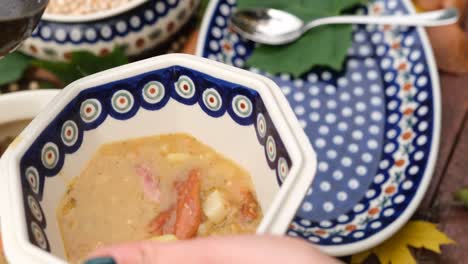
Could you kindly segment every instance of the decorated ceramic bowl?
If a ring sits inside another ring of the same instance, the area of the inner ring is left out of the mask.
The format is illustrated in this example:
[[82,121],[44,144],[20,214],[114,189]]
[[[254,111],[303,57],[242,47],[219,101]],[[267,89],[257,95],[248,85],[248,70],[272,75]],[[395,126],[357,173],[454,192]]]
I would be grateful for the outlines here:
[[1,160],[2,182],[1,186],[2,216],[2,232],[7,259],[13,263],[64,263],[65,254],[56,218],[56,210],[69,182],[82,170],[91,156],[101,144],[120,140],[174,132],[186,132],[238,163],[251,174],[260,204],[264,212],[264,218],[258,228],[257,233],[282,234],[286,231],[314,176],[316,167],[315,153],[280,89],[270,80],[259,75],[209,60],[188,55],[173,54],[157,57],[116,68],[76,81],[63,90],[32,122],[20,135],[15,144],[8,149]]
[[123,48],[128,56],[136,56],[148,50],[153,49],[171,39],[189,20],[201,0],[135,0],[126,5],[106,11],[82,15],[61,15],[45,13],[41,21],[30,38],[25,41],[20,50],[29,55],[42,59],[57,61],[62,61],[67,59],[72,51],[84,50],[103,55],[107,54],[117,45]]

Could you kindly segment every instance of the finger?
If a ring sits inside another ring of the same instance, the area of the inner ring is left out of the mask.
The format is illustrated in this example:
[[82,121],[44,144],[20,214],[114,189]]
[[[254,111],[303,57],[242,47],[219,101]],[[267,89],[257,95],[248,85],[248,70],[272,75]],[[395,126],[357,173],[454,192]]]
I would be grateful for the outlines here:
[[[254,264],[267,262],[271,264],[282,264],[286,263],[307,264],[319,263],[330,264],[340,263],[340,262],[321,253],[314,247],[307,243],[296,239],[282,237],[260,236],[239,236],[237,237],[225,237],[197,239],[170,243],[144,242],[125,244],[101,249],[92,254],[89,258],[102,258],[111,257],[118,264],[155,264],[162,263],[166,264],[179,263],[204,264],[216,264],[220,263],[233,264],[235,263]],[[114,264],[111,262],[91,262],[86,264]]]

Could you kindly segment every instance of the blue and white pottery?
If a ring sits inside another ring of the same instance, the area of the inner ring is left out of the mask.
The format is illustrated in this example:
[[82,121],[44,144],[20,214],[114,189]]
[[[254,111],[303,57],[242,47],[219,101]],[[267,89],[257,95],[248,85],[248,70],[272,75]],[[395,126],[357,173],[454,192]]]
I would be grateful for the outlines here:
[[[248,70],[261,73],[273,79],[281,88],[318,154],[318,172],[288,232],[290,236],[300,237],[317,245],[327,253],[336,256],[353,254],[375,246],[388,238],[406,223],[418,206],[430,182],[438,149],[440,133],[440,104],[439,81],[431,48],[425,33],[422,28],[366,25],[354,25],[353,41],[342,73],[324,69],[312,70],[300,78],[294,78],[286,72],[275,76],[252,68]],[[254,48],[255,44],[241,38],[228,28],[228,19],[236,5],[236,0],[212,0],[202,25],[197,51],[198,55],[229,64],[242,67]],[[413,13],[414,9],[409,0],[373,0],[366,6],[361,7],[358,12],[371,15]],[[311,53],[320,51],[311,49]]]
[[56,210],[69,182],[82,170],[92,155],[101,144],[124,139],[178,132],[189,133],[239,164],[252,174],[255,188],[264,213],[264,218],[256,232],[260,233],[285,234],[315,174],[316,161],[313,149],[286,99],[274,82],[257,74],[195,56],[174,54],[162,56],[130,64],[81,79],[66,87],[32,122],[19,136],[2,157],[0,166],[1,172],[2,232],[6,256],[11,263],[41,263],[54,264],[65,263],[65,254],[56,218]]
[[84,50],[92,52],[97,55],[106,55],[117,46],[122,47],[128,56],[136,56],[145,51],[153,49],[171,38],[187,23],[197,9],[200,0],[135,0],[121,7],[105,11],[83,15],[61,15],[45,13],[30,38],[25,41],[20,50],[29,55],[42,59],[57,61],[68,60],[71,52]]

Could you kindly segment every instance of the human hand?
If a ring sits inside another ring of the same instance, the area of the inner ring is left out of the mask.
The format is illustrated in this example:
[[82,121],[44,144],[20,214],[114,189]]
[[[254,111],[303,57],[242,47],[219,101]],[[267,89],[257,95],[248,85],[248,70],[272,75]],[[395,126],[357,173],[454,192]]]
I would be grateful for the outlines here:
[[326,255],[308,243],[297,239],[286,237],[264,236],[252,236],[214,237],[165,243],[150,241],[132,243],[113,246],[100,249],[90,255],[90,259],[85,264],[170,264],[174,263],[201,264],[235,264],[239,263],[248,264],[268,263],[271,264],[284,264],[288,263],[301,264],[311,264],[315,263],[326,264],[337,264],[341,262]]

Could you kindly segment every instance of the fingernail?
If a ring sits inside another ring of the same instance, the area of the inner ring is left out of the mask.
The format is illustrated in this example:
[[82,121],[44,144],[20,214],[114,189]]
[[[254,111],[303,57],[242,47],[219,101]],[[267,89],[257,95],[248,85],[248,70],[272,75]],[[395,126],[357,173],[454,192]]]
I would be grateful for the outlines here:
[[111,257],[98,257],[100,258],[95,258],[87,260],[85,263],[86,264],[116,264],[115,260]]

